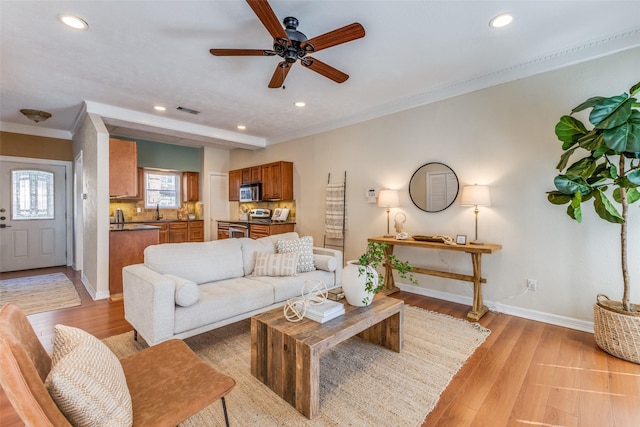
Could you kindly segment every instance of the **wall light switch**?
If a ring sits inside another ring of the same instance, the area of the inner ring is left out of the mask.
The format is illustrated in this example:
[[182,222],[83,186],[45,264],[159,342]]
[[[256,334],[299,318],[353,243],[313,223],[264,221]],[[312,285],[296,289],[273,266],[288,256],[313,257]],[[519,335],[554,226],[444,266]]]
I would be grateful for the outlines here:
[[375,189],[368,189],[370,190],[366,190],[366,194],[367,202],[371,204],[375,204],[377,202],[376,198],[377,200],[378,191]]

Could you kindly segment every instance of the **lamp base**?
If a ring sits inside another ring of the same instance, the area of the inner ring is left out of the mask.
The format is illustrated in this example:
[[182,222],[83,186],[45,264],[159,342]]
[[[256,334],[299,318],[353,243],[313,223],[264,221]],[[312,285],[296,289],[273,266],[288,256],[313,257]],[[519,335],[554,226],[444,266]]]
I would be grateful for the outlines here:
[[395,235],[391,234],[386,234],[382,237],[389,238],[395,238]]
[[476,245],[484,245],[484,242],[478,240],[474,240],[470,242],[469,243],[469,244]]

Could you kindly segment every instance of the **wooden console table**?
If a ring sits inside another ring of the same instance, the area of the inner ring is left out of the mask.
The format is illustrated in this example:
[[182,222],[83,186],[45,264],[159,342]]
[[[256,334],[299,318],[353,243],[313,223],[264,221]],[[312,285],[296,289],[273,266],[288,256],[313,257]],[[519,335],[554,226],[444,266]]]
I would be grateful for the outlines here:
[[[414,266],[411,272],[421,274],[466,281],[474,284],[472,309],[468,312],[467,317],[475,321],[479,320],[489,309],[483,304],[482,289],[482,283],[486,283],[486,279],[481,277],[481,258],[482,254],[492,254],[502,249],[502,245],[486,243],[482,245],[447,245],[443,243],[422,241],[417,241],[411,238],[404,240],[398,240],[394,238],[377,237],[367,239],[372,242],[384,243],[388,245],[384,250],[386,255],[393,254],[394,246],[406,246],[424,249],[431,249],[453,251],[470,253],[473,267],[473,276],[468,275],[424,268]],[[395,285],[393,275],[393,268],[386,264],[384,278],[385,285],[384,294],[390,294],[400,290]]]

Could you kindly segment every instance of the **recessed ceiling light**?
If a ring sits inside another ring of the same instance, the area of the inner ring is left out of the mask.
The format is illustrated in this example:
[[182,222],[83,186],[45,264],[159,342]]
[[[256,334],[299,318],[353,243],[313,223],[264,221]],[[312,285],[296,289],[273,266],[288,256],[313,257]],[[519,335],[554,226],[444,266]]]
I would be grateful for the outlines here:
[[80,18],[72,15],[58,15],[58,20],[69,27],[80,30],[84,30],[88,28],[87,22]]
[[157,105],[153,107],[155,110],[160,111],[166,111],[166,107],[158,105]]
[[298,101],[293,104],[297,107],[303,107],[307,104],[306,103],[302,101]]
[[513,18],[512,14],[504,13],[506,14],[502,14],[495,17],[489,22],[489,26],[493,28],[500,28],[504,27],[508,25],[512,22]]
[[237,129],[240,130],[245,130],[246,128],[246,126],[244,125],[237,125]]

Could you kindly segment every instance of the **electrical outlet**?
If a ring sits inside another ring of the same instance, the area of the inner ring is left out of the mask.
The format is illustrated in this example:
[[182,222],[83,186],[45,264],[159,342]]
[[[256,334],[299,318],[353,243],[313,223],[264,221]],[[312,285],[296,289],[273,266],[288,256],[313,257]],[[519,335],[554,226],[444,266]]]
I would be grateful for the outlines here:
[[527,289],[534,292],[537,291],[537,280],[533,279],[527,279]]

